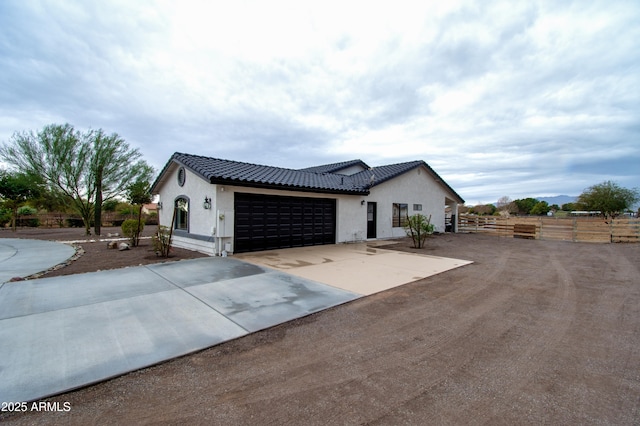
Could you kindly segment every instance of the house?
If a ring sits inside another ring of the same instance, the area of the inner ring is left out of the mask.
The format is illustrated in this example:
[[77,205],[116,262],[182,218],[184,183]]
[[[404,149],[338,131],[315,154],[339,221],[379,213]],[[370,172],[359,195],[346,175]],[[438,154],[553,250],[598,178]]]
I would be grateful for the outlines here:
[[407,216],[419,213],[428,216],[438,232],[445,232],[445,207],[454,212],[465,202],[425,161],[414,161],[371,168],[360,159],[295,170],[180,153],[174,153],[152,186],[152,193],[158,196],[159,221],[161,225],[173,226],[173,246],[199,251],[208,254],[232,253],[400,237],[407,235],[402,227]]
[[157,204],[155,203],[146,203],[148,204],[143,204],[142,208],[142,212],[145,214],[148,214],[157,213]]

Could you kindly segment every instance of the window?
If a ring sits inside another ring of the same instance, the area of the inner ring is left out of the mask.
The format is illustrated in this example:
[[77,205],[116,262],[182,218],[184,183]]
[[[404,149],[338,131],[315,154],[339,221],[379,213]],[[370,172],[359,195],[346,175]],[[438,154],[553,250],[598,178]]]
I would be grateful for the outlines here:
[[413,210],[416,211],[422,211],[422,204],[413,204]]
[[408,204],[394,203],[393,206],[392,227],[403,227],[406,223],[408,215]]
[[176,198],[175,205],[176,210],[175,215],[175,229],[188,231],[188,212],[189,200],[185,197]]
[[184,167],[180,167],[179,171],[178,169],[177,180],[180,187],[184,186],[186,177],[186,173]]

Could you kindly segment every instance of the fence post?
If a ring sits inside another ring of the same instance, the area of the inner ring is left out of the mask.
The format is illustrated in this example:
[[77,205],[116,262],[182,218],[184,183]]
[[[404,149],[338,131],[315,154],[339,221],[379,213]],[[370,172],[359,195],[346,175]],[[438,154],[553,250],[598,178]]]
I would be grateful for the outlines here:
[[573,222],[572,237],[572,241],[575,242],[577,241],[577,218],[575,217],[572,218]]
[[614,242],[614,222],[616,219],[612,217],[612,218],[609,223],[610,235],[610,241],[611,243]]
[[542,240],[543,240],[543,222],[542,217],[539,217],[540,230],[539,239]]

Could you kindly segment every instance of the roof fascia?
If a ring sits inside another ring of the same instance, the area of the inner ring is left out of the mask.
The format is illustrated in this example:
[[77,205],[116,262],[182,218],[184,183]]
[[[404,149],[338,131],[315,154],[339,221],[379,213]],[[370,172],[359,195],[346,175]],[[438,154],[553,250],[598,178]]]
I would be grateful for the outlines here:
[[176,159],[174,154],[169,160],[164,167],[152,185],[150,190],[151,194],[158,194],[160,189],[167,180],[167,175],[175,169],[171,166],[180,167],[180,166],[184,167],[200,178],[207,182],[209,181],[206,177],[199,172],[195,170],[191,167]]
[[208,181],[212,184],[215,184],[266,189],[284,190],[313,193],[334,194],[357,195],[369,195],[369,190],[344,190],[301,187],[291,185],[273,184],[241,181],[230,179],[212,178]]

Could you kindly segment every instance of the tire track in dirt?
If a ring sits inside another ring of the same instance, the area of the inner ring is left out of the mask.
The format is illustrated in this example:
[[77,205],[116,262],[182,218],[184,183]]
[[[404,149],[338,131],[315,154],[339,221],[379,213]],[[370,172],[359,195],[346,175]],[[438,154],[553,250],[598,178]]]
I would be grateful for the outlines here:
[[[549,306],[535,321],[535,325],[528,327],[529,334],[524,334],[517,341],[518,346],[522,347],[514,356],[494,358],[494,354],[487,360],[472,354],[461,362],[447,366],[449,376],[460,375],[465,381],[463,388],[454,389],[455,394],[447,393],[446,404],[457,408],[449,419],[454,423],[481,424],[498,422],[492,410],[492,404],[488,403],[487,398],[503,400],[516,393],[534,379],[536,373],[544,363],[544,353],[553,349],[562,339],[576,311],[576,289],[572,277],[554,254],[549,254],[548,261],[552,268],[553,274],[557,276],[558,286],[546,299],[550,300]],[[374,424],[379,420],[383,423],[393,420],[398,420],[401,412],[412,412],[410,406],[417,404],[423,399],[430,399],[428,394],[434,390],[434,385],[441,383],[441,387],[455,388],[454,384],[448,384],[441,378],[440,382],[434,380],[424,384],[423,391],[401,405],[390,413],[370,423]],[[489,305],[485,311],[505,305],[503,299],[492,297]],[[497,329],[493,323],[494,332],[490,335],[484,334],[484,338],[495,338],[500,331],[511,329],[509,324]],[[481,389],[486,393],[490,393],[479,398],[470,396],[468,389]],[[459,340],[467,339],[471,333],[466,333]],[[462,342],[455,342],[454,347],[461,346]],[[532,277],[531,281],[537,281],[538,277]],[[486,325],[484,321],[476,325]],[[442,352],[448,348],[441,347]]]
[[[360,341],[351,339],[335,342],[340,333],[326,336],[318,345],[338,347],[327,355],[320,349],[312,359],[303,354],[299,357],[289,355],[288,362],[292,368],[289,372],[285,391],[272,380],[272,373],[267,373],[233,392],[247,403],[272,402],[298,394],[300,389],[305,389],[305,393],[330,393],[341,387],[348,387],[353,383],[371,383],[373,376],[391,375],[399,382],[403,382],[403,377],[410,381],[413,367],[425,368],[434,358],[446,356],[471,338],[482,334],[485,321],[481,319],[499,307],[509,304],[509,300],[516,296],[511,286],[496,285],[511,260],[510,250],[506,249],[500,252],[495,264],[480,268],[481,273],[466,274],[464,279],[456,283],[454,290],[429,302],[427,306],[423,304],[404,310],[404,315],[386,318],[383,325],[376,321],[359,330],[359,334],[369,336],[381,344],[372,348],[362,348]],[[463,354],[447,361],[447,371],[461,370],[472,361],[472,354]],[[429,327],[432,319],[443,315],[450,319],[450,323],[439,327],[434,335],[422,338],[424,326]],[[399,291],[390,290],[360,301],[364,305],[376,305],[394,297]],[[434,370],[435,376],[422,381],[419,391],[423,391],[447,380],[448,375]],[[403,390],[391,383],[385,388],[389,394],[402,395]],[[413,334],[415,339],[422,339],[423,343],[395,338],[406,334]],[[331,372],[349,364],[343,375],[337,376]],[[381,413],[391,410],[393,406],[389,405],[375,410]],[[504,324],[495,334],[502,334],[508,324]],[[404,395],[407,399],[415,395],[415,388],[410,395]],[[388,403],[398,405],[396,398]],[[271,393],[268,382],[275,387]],[[429,278],[423,284],[429,286]],[[365,306],[357,311],[367,310]],[[458,313],[451,317],[451,312]]]
[[[355,336],[351,327],[348,333],[333,329],[311,343],[314,356],[310,357],[308,353],[287,353],[288,372],[286,380],[287,386],[282,387],[280,370],[255,371],[249,380],[233,383],[221,397],[225,403],[260,404],[276,405],[289,398],[300,397],[301,388],[307,394],[330,394],[340,390],[354,387],[356,383],[365,386],[374,386],[378,376],[389,374],[396,378],[411,375],[411,365],[428,363],[430,358],[442,351],[443,347],[452,348],[471,335],[479,334],[482,323],[477,320],[494,307],[481,303],[473,304],[460,315],[451,316],[451,312],[459,311],[458,305],[472,299],[483,301],[492,296],[498,305],[513,297],[511,288],[501,288],[498,294],[490,288],[509,262],[510,255],[506,251],[498,260],[496,267],[455,284],[455,289],[444,296],[430,300],[427,305],[419,303],[405,310],[406,315],[392,316],[382,322],[378,320],[364,321],[364,326],[358,329]],[[402,289],[395,289],[351,303],[355,311],[350,318],[362,326],[365,317],[377,313],[379,304],[397,303],[393,299],[405,300]],[[429,328],[433,318],[445,314],[451,317],[452,323],[437,327],[432,335],[424,338],[425,328]],[[378,343],[373,346],[363,346],[359,336],[366,335]],[[429,285],[429,279],[422,282],[410,284],[415,292]],[[392,406],[384,406],[375,411],[387,412]],[[463,357],[455,365],[466,363],[467,359]],[[403,334],[413,335],[413,339],[404,339]],[[393,384],[389,384],[387,391],[393,393]],[[433,383],[443,380],[438,374]],[[328,352],[323,348],[332,348]],[[375,388],[370,391],[375,395]],[[342,374],[336,375],[338,369]],[[386,400],[382,395],[380,401]]]

